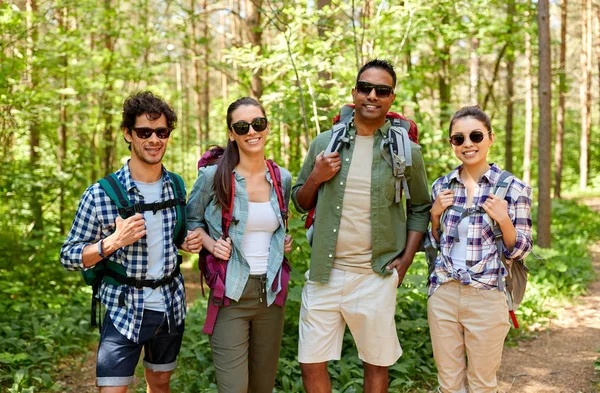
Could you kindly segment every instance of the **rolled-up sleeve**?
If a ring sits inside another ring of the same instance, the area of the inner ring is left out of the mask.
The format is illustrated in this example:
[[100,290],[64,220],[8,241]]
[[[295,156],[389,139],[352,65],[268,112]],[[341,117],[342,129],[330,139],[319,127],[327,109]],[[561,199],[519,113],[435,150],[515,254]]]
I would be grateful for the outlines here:
[[84,269],[82,258],[83,249],[88,245],[96,242],[101,239],[101,227],[98,221],[92,187],[90,187],[84,193],[80,201],[73,223],[66,240],[61,248],[60,255],[60,260],[63,267],[68,270],[72,271]]
[[[431,201],[432,205],[437,195],[442,191],[443,187],[443,185],[444,177],[441,177],[436,180],[432,186],[432,190]],[[433,233],[431,227],[428,228],[427,234],[429,237],[431,243],[434,248],[439,249],[439,244],[433,235]]]
[[410,178],[407,179],[411,198],[407,204],[407,230],[422,233],[426,233],[429,225],[430,216],[430,212],[432,204],[429,194],[429,189],[425,167],[420,147],[414,143],[412,146],[412,165],[410,171]]
[[514,203],[514,215],[512,221],[516,231],[516,243],[511,253],[505,247],[504,254],[507,258],[514,259],[524,259],[531,251],[533,243],[532,238],[531,197],[532,191],[531,187],[523,183],[523,187],[512,187],[516,182],[511,183],[511,202]]
[[[212,168],[200,168],[197,178],[191,190],[186,209],[187,215],[187,224],[188,230],[193,230],[200,227],[206,230],[207,226],[205,220],[205,211],[210,201],[211,196],[213,192],[212,187],[212,180],[213,176],[209,176],[208,172]],[[214,173],[214,167],[211,172]]]

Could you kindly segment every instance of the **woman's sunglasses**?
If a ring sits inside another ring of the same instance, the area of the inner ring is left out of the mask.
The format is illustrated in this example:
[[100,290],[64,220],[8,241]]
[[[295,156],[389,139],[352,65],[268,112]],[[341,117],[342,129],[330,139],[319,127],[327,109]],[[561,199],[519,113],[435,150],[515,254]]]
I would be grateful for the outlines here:
[[[462,146],[465,141],[465,135],[461,133],[456,133],[458,134],[451,135],[449,139],[450,143],[455,146]],[[484,133],[481,131],[472,131],[469,135],[469,139],[474,143],[479,143],[483,141],[484,137]]]
[[157,137],[161,139],[165,139],[169,138],[172,129],[164,127],[154,129],[146,127],[136,127],[132,129],[140,139],[146,139],[150,138],[153,133],[156,133]]
[[258,117],[253,119],[250,123],[243,121],[239,121],[231,125],[231,127],[236,134],[241,136],[248,134],[251,125],[256,132],[261,132],[265,130],[268,125],[268,121],[266,117]]
[[369,95],[374,88],[377,96],[377,97],[382,98],[386,98],[390,96],[393,92],[393,88],[391,86],[383,85],[377,85],[362,81],[358,81],[355,87],[356,91],[360,93],[365,95]]

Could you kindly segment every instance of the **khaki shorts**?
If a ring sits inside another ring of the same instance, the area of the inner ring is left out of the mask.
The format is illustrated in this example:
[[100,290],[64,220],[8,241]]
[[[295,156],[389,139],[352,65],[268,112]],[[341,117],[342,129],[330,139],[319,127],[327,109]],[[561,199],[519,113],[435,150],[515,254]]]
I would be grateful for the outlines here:
[[402,354],[394,319],[398,279],[398,275],[394,268],[393,274],[382,276],[378,274],[363,274],[340,270],[332,269],[328,283],[319,283],[308,280],[303,288],[299,330],[299,352],[298,359],[300,363],[318,363],[340,359],[346,323],[355,341],[360,359],[365,362],[377,366],[389,366],[394,364]]

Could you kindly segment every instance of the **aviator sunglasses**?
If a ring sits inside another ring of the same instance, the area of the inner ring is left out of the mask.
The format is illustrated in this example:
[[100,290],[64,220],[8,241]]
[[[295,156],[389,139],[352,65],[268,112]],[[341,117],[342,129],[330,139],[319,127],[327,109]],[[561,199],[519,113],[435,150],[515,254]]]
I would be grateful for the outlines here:
[[[458,134],[451,135],[449,138],[450,143],[455,146],[462,146],[465,141],[465,135],[461,133],[456,133]],[[484,137],[484,133],[481,131],[472,131],[469,135],[469,139],[474,143],[479,143],[483,141]]]
[[375,88],[376,96],[380,98],[386,98],[390,96],[393,92],[393,88],[391,86],[383,85],[379,85],[373,84],[363,81],[358,81],[355,87],[356,91],[360,93],[365,95],[369,95],[374,88]]
[[255,117],[250,123],[243,121],[239,121],[231,125],[231,129],[233,129],[237,135],[242,136],[248,134],[251,125],[256,132],[261,132],[265,130],[268,125],[268,121],[266,117]]
[[134,127],[133,130],[140,139],[146,139],[150,138],[153,133],[156,133],[157,137],[161,139],[165,139],[169,138],[172,129],[164,127],[161,127],[154,129],[147,127]]

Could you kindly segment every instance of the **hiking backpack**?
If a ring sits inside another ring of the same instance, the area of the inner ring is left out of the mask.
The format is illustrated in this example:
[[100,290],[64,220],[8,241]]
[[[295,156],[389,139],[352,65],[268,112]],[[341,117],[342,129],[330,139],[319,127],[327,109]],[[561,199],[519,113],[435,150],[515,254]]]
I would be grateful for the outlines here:
[[[168,172],[172,182],[173,192],[176,198],[161,202],[132,204],[127,196],[127,192],[114,172],[97,181],[111,201],[117,205],[119,214],[124,220],[138,213],[142,213],[146,211],[156,211],[174,207],[176,211],[176,223],[173,234],[174,243],[178,246],[184,242],[187,234],[186,199],[184,182],[180,176],[172,172]],[[112,261],[108,259],[103,259],[91,268],[81,271],[84,280],[87,285],[92,286],[91,321],[91,326],[101,328],[100,308],[98,307],[98,324],[96,320],[97,305],[101,302],[97,297],[102,281],[112,285],[127,285],[139,288],[148,287],[155,289],[170,282],[179,275],[182,258],[178,254],[176,268],[171,275],[155,280],[138,279],[127,276],[125,267],[121,264]]]
[[[406,199],[410,199],[410,194],[407,182],[404,175],[406,168],[412,166],[412,156],[410,142],[418,143],[418,131],[416,123],[397,113],[393,112],[388,112],[385,117],[392,123],[386,136],[381,143],[381,153],[383,157],[392,169],[392,173],[396,180],[395,187],[395,203],[401,202],[402,196],[402,192],[404,191]],[[348,135],[348,126],[353,117],[355,105],[351,104],[347,104],[342,107],[339,114],[333,118],[332,136],[324,152],[324,156],[328,155],[349,146],[350,142]],[[316,203],[306,216],[305,224],[306,234],[311,244],[314,230],[314,222],[316,215]]]
[[[507,272],[506,283],[501,279],[498,280],[498,290],[506,293],[509,312],[512,324],[516,328],[520,328],[515,313],[523,299],[527,284],[528,274],[529,270],[526,265],[524,259],[507,259],[504,254],[504,247],[502,239],[502,233],[497,223],[491,219],[491,223],[498,255],[501,260],[503,265]],[[449,206],[442,214],[438,231],[438,235],[441,240],[441,235],[444,231],[443,223],[447,215],[448,210],[455,210],[461,214],[459,221],[456,224],[455,233],[457,236],[458,226],[460,221],[474,214],[479,213],[487,215],[481,206],[478,206],[465,209],[457,206]],[[503,170],[492,193],[500,199],[505,199],[506,195],[511,183],[515,178],[513,174]],[[429,236],[425,236],[423,242],[429,273],[428,280],[430,280],[435,267],[435,262],[439,253],[439,249],[435,248],[431,243]],[[442,190],[450,189],[449,184],[445,183],[442,186]]]
[[[212,336],[219,308],[231,304],[225,293],[225,286],[227,270],[229,260],[224,261],[215,257],[204,248],[200,251],[198,264],[200,272],[200,278],[202,294],[204,297],[204,280],[212,292],[208,302],[207,314],[202,333]],[[278,166],[271,160],[265,160],[269,172],[273,182],[286,232],[288,232],[288,207],[285,202],[280,170]],[[281,282],[281,289],[274,302],[277,306],[283,306],[287,296],[287,291],[290,278],[291,265],[284,255],[282,265],[272,284],[272,290],[275,291],[280,280]],[[232,222],[236,221],[233,215],[235,188],[234,172],[231,172],[231,190],[228,209],[222,208],[222,239],[226,239],[229,235],[229,228]],[[217,164],[224,152],[222,147],[217,146],[204,153],[198,162],[198,168]]]

